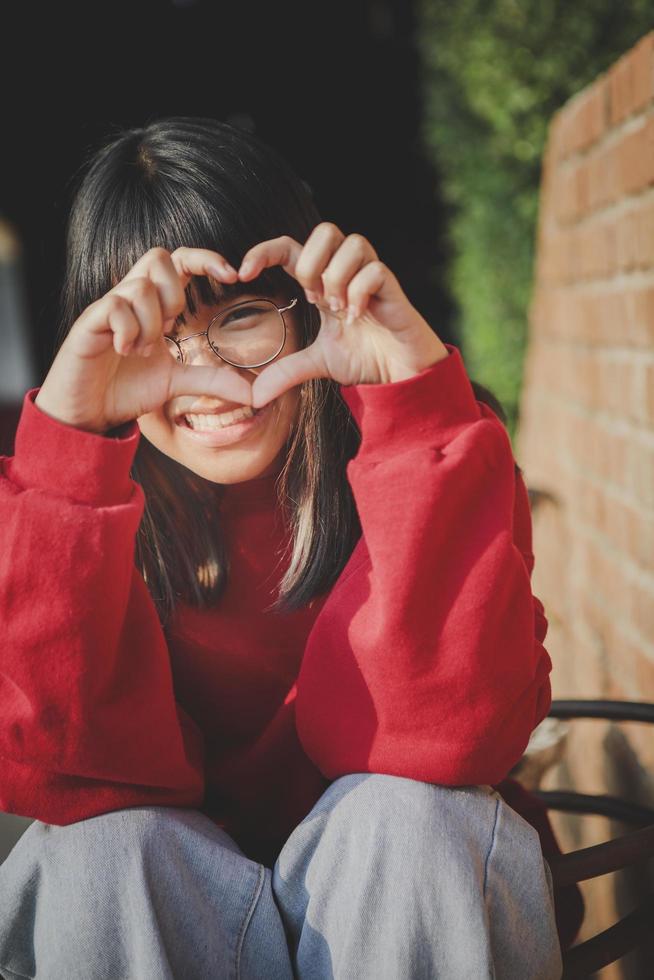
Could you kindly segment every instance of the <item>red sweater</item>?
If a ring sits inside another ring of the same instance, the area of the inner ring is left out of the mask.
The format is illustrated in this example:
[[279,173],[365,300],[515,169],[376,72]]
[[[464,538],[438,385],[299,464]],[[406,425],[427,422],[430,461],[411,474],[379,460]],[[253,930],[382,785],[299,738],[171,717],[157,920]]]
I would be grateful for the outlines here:
[[346,468],[364,532],[331,593],[290,614],[264,613],[284,568],[277,563],[287,535],[275,503],[275,476],[229,486],[221,502],[232,563],[228,590],[209,613],[180,605],[165,636],[148,591],[134,563],[134,541],[145,503],[142,489],[128,474],[141,435],[135,420],[113,438],[81,431],[49,417],[33,403],[38,387],[25,394],[12,457],[0,457],[0,615],[1,619],[0,810],[62,825],[119,808],[146,804],[198,807],[225,828],[251,858],[271,865],[286,838],[334,778],[352,772],[389,773],[440,784],[498,784],[521,757],[532,731],[549,710],[551,660],[543,645],[548,623],[530,585],[533,560],[528,497],[514,464],[509,434],[490,407],[476,400],[458,348],[448,344],[449,356],[404,382],[340,387],[362,434],[361,447]]

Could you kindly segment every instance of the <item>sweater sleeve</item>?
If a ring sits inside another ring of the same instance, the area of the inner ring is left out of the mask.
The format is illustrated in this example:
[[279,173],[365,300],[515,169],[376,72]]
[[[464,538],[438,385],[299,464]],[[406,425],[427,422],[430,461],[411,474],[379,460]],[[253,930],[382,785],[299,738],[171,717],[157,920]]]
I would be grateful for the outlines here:
[[0,646],[0,810],[62,825],[115,809],[136,805],[200,805],[204,796],[204,747],[201,732],[175,700],[167,645],[153,601],[134,562],[135,536],[144,508],[144,491],[128,474],[141,436],[135,421],[106,436],[81,431],[49,416],[34,403],[38,387],[26,392],[16,432],[14,457],[0,457],[0,619],[3,640]]
[[522,550],[513,539],[515,514],[528,521],[526,490],[516,512],[516,475],[509,433],[490,407],[477,400],[458,349],[447,343],[448,356],[409,379],[400,382],[342,387],[342,394],[361,432],[361,445],[346,469],[362,525],[362,538],[320,612],[309,635],[298,681],[296,727],[305,751],[328,779],[352,772],[382,772],[447,785],[499,783],[522,755],[533,729],[549,710],[551,660],[542,643],[548,623],[536,613],[541,603],[532,595],[528,559],[532,544],[523,527]]

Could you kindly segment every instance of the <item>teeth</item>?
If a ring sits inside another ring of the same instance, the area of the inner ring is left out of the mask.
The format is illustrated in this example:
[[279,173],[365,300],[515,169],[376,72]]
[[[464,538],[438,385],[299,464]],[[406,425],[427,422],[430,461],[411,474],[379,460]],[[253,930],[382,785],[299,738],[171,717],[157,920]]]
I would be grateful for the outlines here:
[[198,430],[213,430],[222,428],[239,420],[252,417],[257,413],[249,406],[244,406],[235,410],[217,415],[213,414],[186,414],[185,418],[191,428]]

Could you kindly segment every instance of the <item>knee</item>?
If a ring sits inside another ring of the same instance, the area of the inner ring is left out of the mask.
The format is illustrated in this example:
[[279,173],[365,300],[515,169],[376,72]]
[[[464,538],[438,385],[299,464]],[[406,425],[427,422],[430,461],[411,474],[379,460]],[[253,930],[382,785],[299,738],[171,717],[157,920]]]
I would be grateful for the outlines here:
[[395,831],[410,834],[415,832],[441,835],[451,829],[453,833],[464,833],[467,827],[473,829],[476,835],[484,830],[491,834],[495,823],[498,797],[492,787],[483,785],[455,786],[443,786],[396,775],[375,773],[357,773],[341,777],[331,784],[322,798],[331,810],[337,808],[373,828],[392,827]]
[[36,840],[44,857],[57,855],[59,859],[87,861],[90,855],[98,857],[105,855],[110,862],[119,861],[134,853],[144,854],[156,843],[159,848],[164,845],[170,824],[176,820],[174,812],[168,808],[155,806],[140,806],[112,811],[63,826],[44,824],[39,824],[39,836]]
[[114,881],[130,866],[145,866],[155,854],[159,859],[173,839],[176,824],[182,819],[192,819],[193,811],[178,812],[172,808],[153,806],[141,806],[108,812],[66,825],[56,825],[34,821],[18,841],[2,868],[3,878],[18,881],[37,879],[41,882],[41,891],[52,889],[57,895],[72,887],[78,897],[88,888],[96,892],[107,882]]
[[[367,908],[372,894],[379,909],[389,904],[388,915],[404,922],[402,909],[425,907],[436,924],[440,916],[450,922],[452,907],[462,914],[471,902],[477,902],[480,924],[483,918],[479,897],[483,894],[485,869],[492,845],[498,802],[490,786],[447,787],[387,774],[355,773],[338,778],[328,787],[314,807],[290,836],[275,865],[273,881],[276,892],[292,916],[310,901],[320,902],[325,894],[338,905],[346,897],[352,908]],[[301,891],[295,882],[302,881]]]
[[463,867],[475,874],[484,872],[485,863],[493,842],[499,801],[491,786],[441,786],[389,774],[359,773],[341,777],[331,784],[306,819],[308,835],[324,834],[324,847],[363,855],[372,851],[385,854],[387,860],[396,860],[406,868],[414,864],[419,868],[427,860],[458,875]]
[[165,823],[165,818],[156,807],[141,807],[110,812],[62,826],[34,821],[19,839],[0,868],[0,970],[10,970],[21,976],[35,976],[37,958],[53,969],[55,950],[75,950],[102,927],[95,914],[100,908],[109,928],[124,881],[130,877],[130,870],[145,863],[142,856],[153,844]]

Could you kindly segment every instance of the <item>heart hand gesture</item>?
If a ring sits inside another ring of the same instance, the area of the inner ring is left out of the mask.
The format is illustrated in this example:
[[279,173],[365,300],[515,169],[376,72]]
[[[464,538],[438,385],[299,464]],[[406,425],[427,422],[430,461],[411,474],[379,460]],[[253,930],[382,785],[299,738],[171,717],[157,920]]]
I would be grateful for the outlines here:
[[37,406],[56,419],[75,427],[100,434],[158,408],[177,395],[213,395],[248,405],[251,395],[251,384],[241,374],[223,365],[187,366],[177,363],[166,351],[162,338],[166,328],[185,307],[185,288],[193,276],[206,275],[232,282],[236,274],[223,257],[205,249],[180,247],[171,253],[161,247],[154,247],[145,253],[113,288],[86,308],[71,327],[35,399]]
[[256,278],[265,268],[279,265],[302,285],[310,301],[315,302],[322,318],[319,333],[309,346],[273,362],[261,371],[252,385],[252,403],[255,408],[261,407],[292,387],[310,378],[330,378],[344,385],[389,383],[410,378],[448,355],[448,350],[424,319],[410,303],[393,273],[381,262],[369,241],[359,234],[344,235],[333,223],[323,222],[315,227],[303,246],[291,237],[284,236],[259,243],[247,251],[239,270],[239,279],[244,282]]

